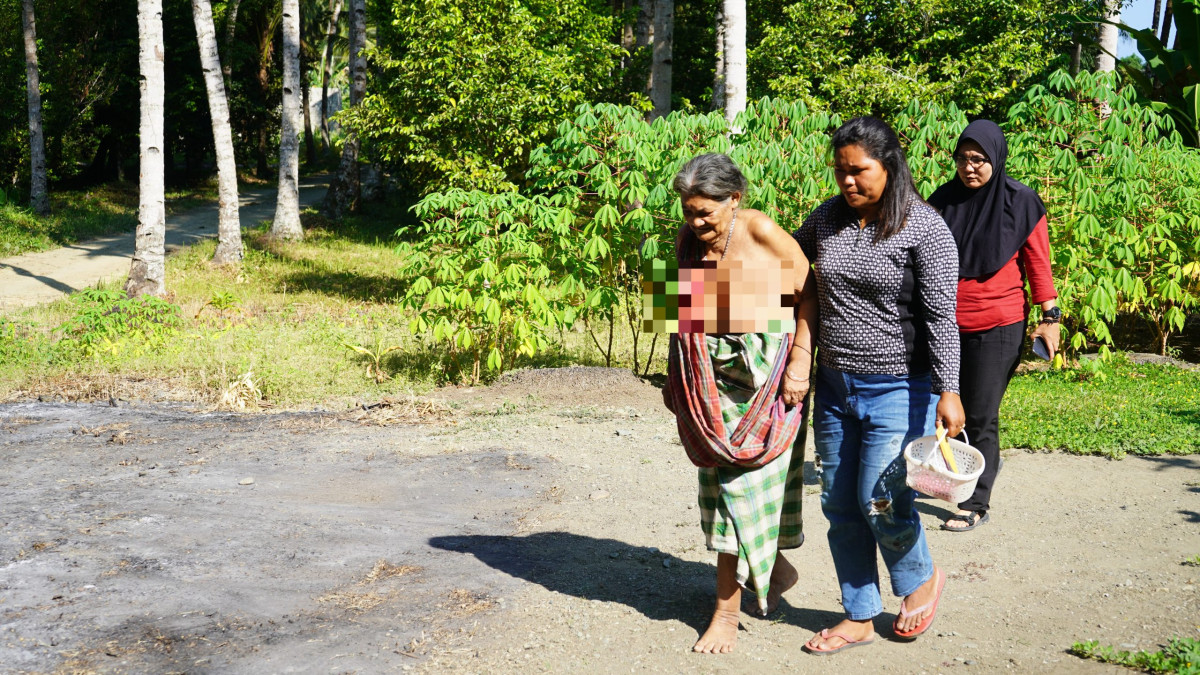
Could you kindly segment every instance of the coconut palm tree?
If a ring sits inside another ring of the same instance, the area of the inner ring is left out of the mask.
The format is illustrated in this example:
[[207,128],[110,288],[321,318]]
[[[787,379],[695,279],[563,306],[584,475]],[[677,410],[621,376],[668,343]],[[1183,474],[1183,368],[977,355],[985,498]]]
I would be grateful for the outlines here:
[[301,123],[300,58],[300,17],[299,0],[282,0],[283,54],[283,69],[282,115],[280,135],[280,152],[276,211],[270,236],[286,239],[297,239],[304,238],[299,216],[299,137]]
[[672,74],[672,49],[674,22],[674,0],[655,0],[653,23],[653,49],[652,56],[650,97],[653,107],[651,115],[652,119],[664,116],[671,111]]
[[164,47],[161,0],[138,0],[139,70],[140,109],[139,146],[140,167],[138,224],[136,229],[135,250],[125,291],[131,298],[145,294],[160,296],[165,295],[165,223],[163,130],[165,78],[164,65]]
[[724,28],[722,34],[723,63],[725,71],[723,96],[725,116],[731,128],[737,115],[745,110],[747,101],[747,60],[746,31],[747,25],[746,0],[724,0],[722,12],[724,19]]
[[[340,219],[348,212],[356,208],[360,191],[358,155],[359,149],[359,140],[356,134],[350,133],[344,139],[341,160],[337,174],[331,183],[323,202],[322,211],[331,219]],[[349,0],[350,56],[350,106],[358,106],[366,95],[366,63],[364,53],[366,42],[366,21],[365,0]]]
[[344,0],[330,0],[330,13],[328,22],[321,66],[322,68],[320,126],[323,141],[327,151],[332,147],[328,121],[328,94],[330,81],[332,77],[332,67],[334,43],[337,37],[338,23]]
[[218,51],[210,0],[192,0],[193,15],[206,87],[214,138],[214,143],[218,172],[219,215],[218,220],[218,245],[211,261],[216,264],[238,264],[244,256],[241,234],[236,167],[232,137],[229,120],[229,110]]
[[27,102],[30,137],[31,181],[30,204],[35,213],[47,216],[50,212],[47,183],[45,145],[42,124],[42,109],[40,91],[33,0],[22,0],[22,19],[27,79]]

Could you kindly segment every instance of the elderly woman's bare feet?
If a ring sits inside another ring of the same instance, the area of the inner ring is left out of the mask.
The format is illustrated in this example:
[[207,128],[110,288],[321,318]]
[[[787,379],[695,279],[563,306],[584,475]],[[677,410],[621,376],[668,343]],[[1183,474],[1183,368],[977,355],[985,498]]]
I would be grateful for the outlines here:
[[712,619],[708,628],[693,647],[693,652],[712,654],[724,654],[732,652],[736,644],[740,616],[738,611],[732,611],[718,608],[714,612]]
[[777,554],[770,581],[770,587],[767,599],[767,607],[765,613],[758,607],[756,594],[750,593],[745,594],[746,612],[754,616],[762,618],[774,613],[778,608],[783,594],[795,586],[799,579],[798,572],[781,553]]

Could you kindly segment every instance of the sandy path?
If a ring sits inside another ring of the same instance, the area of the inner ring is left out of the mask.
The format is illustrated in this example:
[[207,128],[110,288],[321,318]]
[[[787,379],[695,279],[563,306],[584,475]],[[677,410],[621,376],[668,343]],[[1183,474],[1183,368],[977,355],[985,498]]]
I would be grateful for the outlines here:
[[[435,391],[452,409],[452,418],[423,426],[363,427],[321,412],[283,415],[193,415],[159,407],[127,408],[27,403],[0,407],[0,533],[0,672],[383,672],[952,673],[1127,672],[1066,654],[1073,642],[1094,639],[1116,646],[1152,650],[1172,636],[1198,636],[1200,569],[1180,564],[1200,552],[1200,456],[1108,459],[1008,450],[991,522],[967,536],[937,530],[948,505],[926,500],[920,504],[933,554],[950,578],[931,633],[908,645],[886,639],[899,599],[886,597],[877,644],[829,657],[808,656],[799,648],[813,632],[838,620],[840,609],[815,476],[809,463],[804,510],[807,544],[788,555],[803,577],[768,621],[744,616],[737,653],[716,657],[688,653],[711,612],[715,555],[704,550],[695,503],[695,478],[657,389],[619,370],[574,368],[520,373],[490,389]],[[421,570],[372,581],[372,566],[379,560]]]
[[[55,249],[0,259],[0,311],[55,300],[64,295],[109,279],[126,276],[135,247],[135,236],[132,232],[95,239]],[[166,246],[168,253],[206,238],[215,237],[217,232],[217,207],[216,202],[167,217]],[[240,195],[240,219],[243,227],[251,227],[273,218],[275,207],[275,188],[243,190]],[[329,176],[310,176],[302,179],[300,197],[302,207],[317,203],[324,196]]]

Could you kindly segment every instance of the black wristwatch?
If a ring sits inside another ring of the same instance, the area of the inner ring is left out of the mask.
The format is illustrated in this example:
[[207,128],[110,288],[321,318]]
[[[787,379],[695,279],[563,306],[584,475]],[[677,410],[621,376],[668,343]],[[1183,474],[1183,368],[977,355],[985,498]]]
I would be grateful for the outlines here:
[[1060,307],[1056,306],[1042,311],[1042,317],[1039,323],[1060,323],[1063,315]]

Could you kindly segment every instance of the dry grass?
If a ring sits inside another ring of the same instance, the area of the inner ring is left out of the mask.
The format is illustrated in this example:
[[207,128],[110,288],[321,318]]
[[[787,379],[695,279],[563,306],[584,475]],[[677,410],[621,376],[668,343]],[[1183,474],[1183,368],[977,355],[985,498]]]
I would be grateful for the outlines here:
[[0,431],[6,431],[12,434],[21,427],[35,424],[42,421],[36,418],[15,416],[0,420]]
[[216,409],[226,411],[237,411],[256,410],[261,407],[263,396],[257,383],[253,378],[253,371],[247,371],[230,382],[225,388],[217,402]]
[[389,426],[399,424],[428,424],[453,423],[451,409],[440,401],[420,398],[412,394],[405,396],[386,397],[377,403],[363,406],[340,416],[343,420],[371,426]]
[[498,604],[485,593],[463,589],[454,589],[447,594],[447,598],[440,606],[455,617],[463,617],[473,615],[494,608]]
[[364,592],[342,591],[333,591],[317,598],[316,602],[324,604],[330,604],[340,609],[360,613],[372,610],[386,602],[395,594],[391,592],[383,594],[372,591]]
[[201,401],[209,399],[211,395],[206,389],[194,387],[184,378],[148,377],[137,375],[116,375],[109,373],[73,373],[64,372],[41,375],[33,375],[17,387],[0,394],[0,403],[35,399],[48,401],[99,402],[123,400]]
[[520,463],[514,455],[510,453],[506,457],[506,468],[517,470],[527,471],[532,469],[531,465]]
[[351,588],[332,591],[317,598],[316,602],[334,606],[342,610],[360,613],[370,611],[395,598],[399,591],[393,588],[359,590],[366,586],[371,586],[387,580],[420,573],[423,568],[412,565],[395,565],[381,558],[374,565],[370,571]]
[[379,559],[375,564],[371,571],[361,580],[357,584],[361,586],[367,585],[391,578],[420,573],[423,569],[419,566],[409,565],[394,565],[383,559]]

